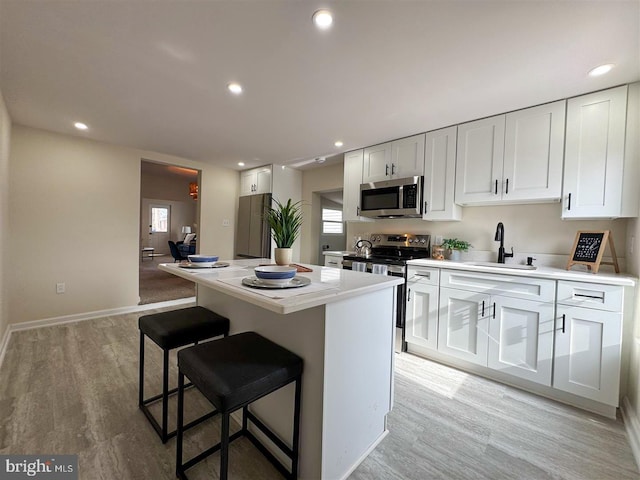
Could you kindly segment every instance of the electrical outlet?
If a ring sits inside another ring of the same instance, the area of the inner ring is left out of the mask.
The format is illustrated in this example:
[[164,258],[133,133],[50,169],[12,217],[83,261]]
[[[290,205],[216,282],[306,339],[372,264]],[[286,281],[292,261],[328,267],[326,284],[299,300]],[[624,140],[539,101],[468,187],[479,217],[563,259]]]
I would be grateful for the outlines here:
[[436,235],[435,238],[435,245],[442,245],[443,241],[443,236],[440,235]]
[[230,225],[230,220],[228,219],[223,219],[222,224],[222,226],[227,227],[231,226]]
[[65,293],[65,283],[56,283],[56,292],[57,294],[61,294]]

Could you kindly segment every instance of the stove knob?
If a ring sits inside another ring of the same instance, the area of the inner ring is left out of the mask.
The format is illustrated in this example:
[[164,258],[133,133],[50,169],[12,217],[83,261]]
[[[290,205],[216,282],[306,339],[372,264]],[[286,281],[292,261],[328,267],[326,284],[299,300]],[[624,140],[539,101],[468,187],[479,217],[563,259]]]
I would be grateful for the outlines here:
[[380,242],[381,241],[381,237],[379,236],[377,236],[376,239],[376,241]]
[[413,243],[413,239],[411,237],[408,241],[409,243]]
[[426,244],[426,239],[424,238],[423,238],[419,241],[421,242],[419,243]]

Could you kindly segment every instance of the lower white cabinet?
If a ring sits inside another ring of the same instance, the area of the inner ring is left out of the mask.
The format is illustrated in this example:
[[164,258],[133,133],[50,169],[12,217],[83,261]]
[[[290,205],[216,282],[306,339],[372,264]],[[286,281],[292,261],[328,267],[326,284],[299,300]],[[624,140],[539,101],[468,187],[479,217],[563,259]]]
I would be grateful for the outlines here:
[[501,372],[512,375],[547,386],[551,385],[552,372],[554,321],[554,304],[520,299],[503,296],[494,296],[492,300],[489,332],[488,367]]
[[487,367],[488,341],[488,320],[490,308],[490,295],[448,288],[440,288],[440,307],[438,329],[438,351],[466,361]]
[[436,350],[437,346],[439,291],[438,283],[439,269],[433,268],[410,268],[407,273],[407,300],[405,341],[419,346]]
[[[557,305],[556,342],[554,364],[554,379],[553,386],[558,389],[613,406],[618,406],[621,363],[622,323],[623,319],[622,306],[623,288],[605,285],[589,284],[582,285],[575,282],[560,282],[558,286],[559,302],[565,303]],[[575,306],[576,303],[588,305],[593,307]],[[569,293],[560,296],[563,291]]]
[[335,255],[331,254],[326,254],[325,252],[324,257],[324,266],[336,268],[342,268],[342,255],[336,254]]

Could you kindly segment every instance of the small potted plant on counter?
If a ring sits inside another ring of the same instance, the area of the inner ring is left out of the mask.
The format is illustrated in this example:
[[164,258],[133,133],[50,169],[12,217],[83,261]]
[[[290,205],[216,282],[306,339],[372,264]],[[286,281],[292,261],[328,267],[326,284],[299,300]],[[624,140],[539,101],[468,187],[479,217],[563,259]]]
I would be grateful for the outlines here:
[[267,223],[271,229],[271,234],[276,244],[275,255],[275,261],[277,265],[289,265],[292,261],[292,251],[291,247],[299,235],[302,222],[302,202],[293,202],[289,198],[286,204],[280,203],[277,199],[273,199],[274,206],[268,208],[265,213]]
[[456,261],[460,260],[461,251],[467,252],[470,247],[473,247],[469,242],[455,238],[451,239],[444,239],[442,245],[448,255],[449,260]]

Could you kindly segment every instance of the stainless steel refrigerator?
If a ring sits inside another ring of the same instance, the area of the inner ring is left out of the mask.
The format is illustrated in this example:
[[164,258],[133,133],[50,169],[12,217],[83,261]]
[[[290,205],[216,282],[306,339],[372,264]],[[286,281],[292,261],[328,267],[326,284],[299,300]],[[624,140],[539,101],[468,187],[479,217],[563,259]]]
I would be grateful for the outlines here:
[[257,195],[243,196],[239,197],[239,204],[236,237],[235,242],[235,254],[236,258],[270,258],[271,254],[271,240],[270,229],[264,219],[264,213],[266,208],[271,207],[272,194],[255,194]]

